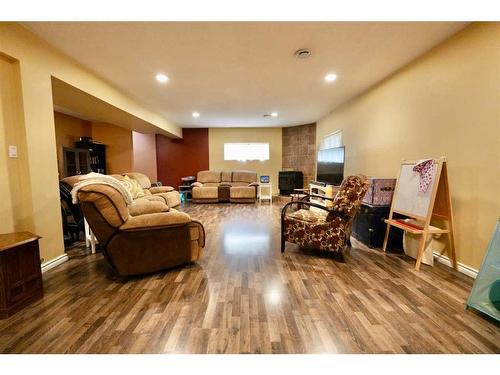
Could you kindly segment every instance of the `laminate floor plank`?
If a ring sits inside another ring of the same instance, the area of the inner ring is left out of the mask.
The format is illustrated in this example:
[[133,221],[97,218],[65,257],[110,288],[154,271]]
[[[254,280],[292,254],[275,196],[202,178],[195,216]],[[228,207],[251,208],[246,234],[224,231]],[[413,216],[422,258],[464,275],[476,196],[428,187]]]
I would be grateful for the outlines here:
[[464,308],[473,280],[440,264],[431,267],[423,265],[420,272],[415,272],[413,259],[368,248],[356,241],[346,251],[343,264],[328,254],[287,244],[285,254],[280,253],[280,203],[270,205],[246,204],[187,204],[180,208],[205,225],[206,247],[200,262],[151,275],[124,279],[112,274],[101,254],[92,254],[81,244],[68,251],[70,260],[44,274],[44,297],[11,317],[0,321],[0,352],[5,353],[500,353],[500,325]]

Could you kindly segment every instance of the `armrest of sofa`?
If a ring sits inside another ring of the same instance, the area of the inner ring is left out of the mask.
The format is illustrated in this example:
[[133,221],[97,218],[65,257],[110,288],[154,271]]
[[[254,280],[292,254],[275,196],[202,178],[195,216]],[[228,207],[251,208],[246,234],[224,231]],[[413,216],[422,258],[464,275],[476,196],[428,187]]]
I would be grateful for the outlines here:
[[119,229],[124,231],[145,230],[152,230],[161,228],[188,225],[191,221],[190,216],[182,212],[174,211],[172,212],[168,212],[145,214],[137,216],[131,216]]
[[162,193],[169,192],[174,190],[174,188],[170,186],[160,186],[156,187],[152,187],[148,190],[153,194],[157,194]]
[[260,184],[257,182],[253,182],[248,185],[250,186],[254,186],[258,187]]
[[132,204],[128,206],[129,212],[131,216],[135,216],[147,214],[156,213],[166,212],[170,209],[163,201],[149,200],[141,198],[135,200]]
[[191,187],[202,187],[203,185],[203,184],[199,182],[195,182],[191,184]]
[[197,232],[196,234],[192,232],[191,233],[191,240],[196,239],[198,242],[199,246],[203,248],[205,245],[205,232],[204,227],[202,223],[196,220],[192,220],[190,224],[189,224],[191,229]]

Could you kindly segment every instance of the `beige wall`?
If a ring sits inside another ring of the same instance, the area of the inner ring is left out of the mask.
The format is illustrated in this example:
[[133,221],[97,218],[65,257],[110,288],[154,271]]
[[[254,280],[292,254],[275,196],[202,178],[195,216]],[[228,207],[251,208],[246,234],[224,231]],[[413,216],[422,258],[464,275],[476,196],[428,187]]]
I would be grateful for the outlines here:
[[59,176],[64,176],[64,168],[63,147],[73,148],[81,136],[88,136],[106,145],[107,165],[107,174],[122,173],[133,171],[140,172],[145,174],[153,181],[157,181],[156,154],[156,143],[154,134],[144,134],[121,127],[110,124],[102,123],[95,123],[62,113],[54,112],[56,142]]
[[[46,261],[56,258],[64,253],[61,217],[59,203],[57,163],[51,77],[55,77],[92,95],[114,106],[146,121],[159,128],[176,136],[182,136],[181,129],[158,115],[149,111],[110,85],[65,56],[16,23],[0,23],[0,52],[14,61],[18,70],[19,96],[15,98],[14,106],[21,111],[15,123],[21,138],[21,152],[25,165],[20,164],[16,187],[21,185],[14,194],[25,193],[22,198],[17,197],[15,201],[2,201],[2,212],[12,217],[18,215],[18,207],[22,207],[22,212],[31,209],[32,223],[26,222],[26,228],[43,237],[40,242],[41,257]],[[5,152],[0,158],[0,169],[11,162],[4,160]],[[24,201],[31,202],[32,208],[26,208]],[[7,190],[4,179],[1,191]],[[9,172],[9,178],[16,174]]]
[[99,142],[106,145],[106,174],[120,174],[133,170],[133,158],[132,131],[115,125],[104,123],[92,123],[92,135],[93,141]]
[[[209,128],[209,164],[211,170],[232,170],[243,169],[256,171],[259,175],[269,175],[273,186],[274,193],[278,193],[278,173],[281,169],[282,163],[282,132],[281,128]],[[224,143],[243,143],[246,142],[266,142],[270,144],[270,160],[266,161],[249,161],[245,162],[229,161],[224,161]]]
[[156,136],[153,134],[145,134],[133,131],[132,133],[133,145],[133,171],[142,173],[148,176],[151,181],[157,181],[157,167],[156,144]]
[[[29,179],[29,164],[23,114],[19,68],[19,63],[0,54],[0,177],[0,233],[7,233],[17,231],[30,231],[33,227],[33,206],[31,200],[31,187]],[[8,158],[8,152],[9,144],[17,147],[18,158]]]
[[448,158],[449,178],[454,212],[457,252],[459,262],[478,269],[500,213],[500,24],[473,24],[370,91],[333,112],[317,123],[317,143],[325,135],[339,129],[343,129],[343,140],[346,147],[346,174],[361,173],[374,176],[396,176],[401,159],[415,159],[444,156]]
[[78,139],[83,136],[92,137],[92,127],[91,122],[57,112],[54,112],[55,134],[56,140],[58,171],[60,179],[64,177],[64,161],[63,148],[71,148],[75,147],[75,143]]

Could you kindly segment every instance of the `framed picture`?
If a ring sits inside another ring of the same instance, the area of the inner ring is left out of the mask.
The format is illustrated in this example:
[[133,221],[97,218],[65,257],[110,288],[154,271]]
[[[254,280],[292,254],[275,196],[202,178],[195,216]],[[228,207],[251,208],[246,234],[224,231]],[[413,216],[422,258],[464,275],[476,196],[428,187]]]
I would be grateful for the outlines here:
[[269,176],[263,176],[265,175],[261,176],[260,177],[260,183],[269,183],[270,179]]

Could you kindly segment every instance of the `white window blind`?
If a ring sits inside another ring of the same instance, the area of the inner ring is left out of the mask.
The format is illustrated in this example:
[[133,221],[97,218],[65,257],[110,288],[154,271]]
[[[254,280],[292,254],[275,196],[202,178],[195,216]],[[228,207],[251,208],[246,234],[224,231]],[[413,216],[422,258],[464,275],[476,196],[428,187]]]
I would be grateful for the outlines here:
[[269,143],[224,143],[224,160],[232,160],[241,161],[254,160],[258,160],[262,161],[269,160],[270,156],[269,149]]
[[320,148],[322,150],[331,148],[340,147],[343,145],[342,138],[342,132],[343,131],[339,130],[324,137],[321,143]]

